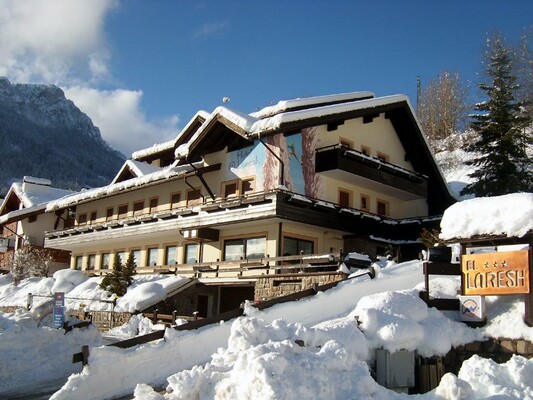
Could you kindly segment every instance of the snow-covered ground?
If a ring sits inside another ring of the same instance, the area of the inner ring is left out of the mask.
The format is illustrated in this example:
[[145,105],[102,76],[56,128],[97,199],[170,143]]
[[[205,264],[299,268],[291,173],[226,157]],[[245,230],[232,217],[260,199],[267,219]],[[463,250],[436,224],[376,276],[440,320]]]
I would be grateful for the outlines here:
[[[522,297],[507,296],[487,298],[489,324],[483,328],[471,329],[457,321],[458,313],[428,309],[417,295],[423,279],[420,261],[382,267],[375,280],[371,280],[366,276],[340,283],[338,287],[301,301],[281,304],[262,311],[247,305],[244,317],[189,332],[166,330],[165,339],[128,349],[102,347],[102,338],[95,328],[75,330],[68,333],[50,328],[50,317],[37,321],[35,314],[20,311],[13,314],[0,314],[0,396],[28,384],[37,387],[46,381],[73,373],[63,387],[51,399],[106,399],[135,392],[135,399],[294,399],[298,398],[335,399],[361,398],[374,399],[394,399],[407,397],[379,386],[369,373],[376,348],[417,350],[423,356],[445,354],[451,347],[489,336],[533,339],[533,329],[522,323],[523,309]],[[425,399],[464,399],[485,398],[498,394],[508,398],[533,398],[533,362],[516,355],[510,362],[501,365],[475,356],[464,364],[458,376],[447,374],[437,389],[421,397]],[[4,305],[8,302],[5,293],[17,302],[18,291],[42,289],[44,280],[27,280],[17,289],[8,282],[8,276],[0,279],[0,293]],[[460,285],[456,278],[436,278],[431,281],[433,295],[454,297]],[[128,336],[157,329],[148,320],[137,317],[125,326],[117,329],[112,334]],[[91,345],[89,364],[81,370],[81,364],[71,364],[70,359],[85,344]],[[80,297],[85,296],[80,287],[90,287],[86,280],[71,290]],[[66,280],[60,274],[54,284],[73,280],[69,273]],[[152,388],[167,387],[169,393],[161,395]],[[296,340],[304,342],[304,346],[297,345]],[[94,287],[87,292],[94,296]]]
[[[35,296],[31,312],[0,313],[0,397],[7,398],[25,387],[26,391],[69,376],[62,388],[52,395],[51,399],[105,399],[134,394],[135,399],[353,399],[400,399],[411,397],[379,386],[370,373],[376,349],[413,350],[422,356],[444,355],[453,347],[490,337],[533,340],[533,329],[523,322],[524,308],[523,296],[486,296],[488,325],[474,329],[459,322],[459,311],[442,312],[426,306],[417,293],[423,288],[422,262],[415,260],[401,264],[387,263],[375,264],[376,280],[364,275],[338,283],[337,287],[303,300],[282,304],[260,311],[247,303],[243,317],[191,331],[166,330],[163,339],[128,349],[102,346],[104,340],[94,327],[74,330],[67,333],[51,328],[50,298]],[[436,389],[417,398],[422,399],[533,399],[533,362],[515,354],[506,364],[500,364],[475,356],[465,362],[457,375],[446,374]],[[515,194],[493,198],[466,200],[449,208],[442,219],[442,238],[450,240],[464,235],[502,235],[521,236],[533,229],[533,194]],[[65,292],[66,301],[70,308],[99,309],[110,307],[108,295],[97,286],[101,278],[87,278],[78,271],[58,271],[52,278],[25,280],[15,287],[9,275],[0,277],[0,305],[26,306],[27,293],[45,296],[59,290]],[[134,311],[155,303],[187,282],[184,278],[152,275],[137,277],[125,296],[116,301],[116,309]],[[441,277],[431,279],[430,294],[435,297],[456,297],[460,287],[459,277]],[[161,328],[138,316],[109,334],[117,337],[129,337]],[[86,344],[90,346],[89,364],[84,367],[70,362],[72,354]],[[157,393],[160,388],[167,388],[166,394]]]

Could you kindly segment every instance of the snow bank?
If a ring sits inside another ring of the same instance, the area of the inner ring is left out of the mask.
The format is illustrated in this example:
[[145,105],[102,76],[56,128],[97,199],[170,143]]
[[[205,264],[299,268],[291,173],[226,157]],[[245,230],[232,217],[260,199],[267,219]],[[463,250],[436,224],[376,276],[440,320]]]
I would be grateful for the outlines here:
[[447,240],[462,238],[469,238],[478,235],[505,235],[509,237],[521,237],[533,229],[533,193],[517,193],[501,196],[470,199],[454,204],[445,211],[441,223],[441,230],[440,239]]
[[[134,275],[133,281],[125,295],[117,299],[99,287],[102,277],[88,277],[80,271],[66,269],[57,271],[52,278],[31,278],[21,281],[18,286],[13,286],[11,274],[0,277],[0,306],[11,306],[26,307],[29,292],[33,295],[32,310],[38,310],[45,305],[51,303],[53,294],[59,292],[65,292],[65,306],[71,310],[96,311],[110,311],[115,301],[115,311],[135,312],[143,310],[152,305],[156,304],[191,280],[180,276],[158,275]],[[44,308],[41,312],[47,312]]]
[[63,387],[51,397],[52,400],[67,399],[100,399],[111,398],[132,393],[137,383],[143,382],[158,386],[165,385],[166,378],[177,371],[190,368],[196,365],[205,363],[218,348],[226,344],[231,324],[223,323],[194,331],[186,332],[167,330],[163,340],[128,349],[121,349],[114,347],[105,347],[91,348],[89,363],[80,374],[71,375]]
[[445,317],[441,312],[434,308],[428,308],[425,302],[420,299],[418,291],[413,290],[406,292],[384,292],[365,297],[359,301],[355,309],[347,318],[357,318],[360,322],[360,328],[364,333],[372,348],[383,348],[393,352],[400,350],[417,350],[418,354],[427,357],[438,355],[444,355],[454,346],[482,339],[482,334],[478,331],[472,330],[465,325]]
[[75,329],[67,333],[62,329],[53,329],[51,316],[40,323],[34,319],[31,313],[19,310],[14,313],[0,313],[0,398],[10,398],[9,392],[13,392],[22,388],[28,392],[58,378],[66,379],[68,375],[80,371],[81,365],[72,363],[72,355],[80,351],[82,345],[97,346],[101,344],[101,336],[94,326],[81,329]]
[[[336,329],[308,329],[300,324],[288,324],[281,319],[270,324],[254,318],[240,318],[233,323],[227,349],[219,350],[205,366],[197,366],[169,377],[167,390],[172,390],[172,394],[166,397],[172,399],[270,399],[281,398],[285,399],[320,398],[326,399],[341,398],[358,398],[372,394],[380,390],[379,385],[372,379],[367,364],[359,360],[366,358],[368,350],[361,332],[356,329],[354,322],[337,324]],[[353,384],[356,376],[357,383]]]
[[469,382],[476,394],[475,398],[494,398],[498,396],[503,399],[529,399],[533,398],[533,389],[532,385],[533,377],[533,360],[529,360],[521,356],[513,355],[511,359],[507,363],[499,364],[489,359],[485,359],[475,355],[464,362],[459,372],[458,377],[463,380]]

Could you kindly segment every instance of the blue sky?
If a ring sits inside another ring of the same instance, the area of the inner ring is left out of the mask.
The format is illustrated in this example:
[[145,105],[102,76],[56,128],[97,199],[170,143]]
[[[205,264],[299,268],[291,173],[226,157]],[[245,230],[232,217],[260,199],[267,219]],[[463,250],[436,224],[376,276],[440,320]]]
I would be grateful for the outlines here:
[[248,113],[283,99],[364,90],[372,91],[379,96],[401,93],[409,96],[414,106],[416,102],[416,78],[420,75],[423,85],[445,70],[459,73],[464,80],[473,83],[472,94],[477,95],[475,86],[483,69],[481,57],[487,35],[498,30],[510,41],[516,42],[524,29],[533,26],[533,1],[520,0],[500,1],[378,1],[201,1],[95,0],[90,2],[63,0],[0,0],[0,73],[17,82],[41,82],[59,84],[74,102],[91,117],[109,143],[128,155],[134,150],[171,139],[199,109],[210,111],[221,104],[224,96],[231,97],[228,107]]

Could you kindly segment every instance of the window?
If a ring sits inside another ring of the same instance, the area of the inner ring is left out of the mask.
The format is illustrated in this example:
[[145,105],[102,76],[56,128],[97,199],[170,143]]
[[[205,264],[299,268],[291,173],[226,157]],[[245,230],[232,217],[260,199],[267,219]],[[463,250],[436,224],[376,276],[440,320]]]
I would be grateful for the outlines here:
[[142,201],[137,201],[133,203],[133,211],[134,215],[138,215],[142,213],[144,209],[144,200],[140,200]]
[[97,216],[97,211],[92,211],[90,214],[89,220],[92,224],[95,220],[96,222]]
[[360,209],[361,209],[365,211],[370,211],[370,197],[367,195],[361,194],[360,199]]
[[369,156],[371,152],[371,149],[369,147],[362,145],[361,148],[361,153],[363,153],[365,155]]
[[252,193],[254,190],[254,178],[247,178],[249,179],[244,179],[242,182],[242,194],[246,195],[247,194]]
[[94,254],[92,254],[88,256],[87,269],[88,270],[94,270],[96,265],[96,255]]
[[114,212],[114,208],[112,207],[106,209],[106,221],[113,219]]
[[75,264],[74,266],[76,270],[82,270],[83,256],[80,255],[75,257]]
[[176,246],[166,246],[165,251],[165,265],[173,265],[177,264],[176,251],[177,250]]
[[310,254],[314,254],[314,241],[295,237],[283,236],[283,255],[286,256],[293,255]]
[[147,256],[146,265],[149,266],[156,266],[157,264],[158,250],[159,249],[155,247],[153,248],[148,248],[147,251]]
[[223,184],[223,194],[224,198],[226,198],[238,195],[238,186],[237,181],[232,181]]
[[101,257],[100,269],[109,269],[110,267],[109,263],[110,257],[110,253],[103,253],[102,252]]
[[338,202],[339,206],[343,207],[348,208],[352,207],[352,192],[339,188],[338,198]]
[[181,201],[181,193],[178,192],[178,193],[171,194],[171,209],[173,209],[178,208]]
[[348,140],[344,138],[340,138],[339,141],[340,145],[348,148],[353,149],[354,145],[353,141]]
[[198,261],[198,256],[197,258],[198,250],[198,243],[187,243],[186,245],[185,243],[184,256],[184,263],[189,264],[197,263]]
[[128,204],[118,205],[118,216],[119,218],[123,218],[127,217],[128,211]]
[[191,206],[199,204],[201,204],[202,200],[201,190],[202,189],[198,188],[194,190],[188,190],[187,193],[187,206]]
[[79,225],[84,224],[87,222],[87,214],[85,213],[81,214],[79,214],[78,217],[78,223]]
[[136,267],[140,265],[140,263],[141,251],[138,249],[134,249],[136,250],[131,250],[131,253],[133,257],[134,264]]
[[379,215],[383,215],[385,216],[389,215],[389,203],[386,201],[377,199],[377,212]]
[[386,154],[378,151],[377,153],[377,157],[380,161],[385,162],[389,162],[389,156]]
[[149,212],[152,213],[156,212],[157,211],[158,203],[158,198],[156,197],[150,199],[150,208]]
[[227,261],[245,259],[243,258],[251,259],[264,257],[266,253],[266,237],[257,237],[255,238],[249,238],[229,239],[224,241],[224,260]]

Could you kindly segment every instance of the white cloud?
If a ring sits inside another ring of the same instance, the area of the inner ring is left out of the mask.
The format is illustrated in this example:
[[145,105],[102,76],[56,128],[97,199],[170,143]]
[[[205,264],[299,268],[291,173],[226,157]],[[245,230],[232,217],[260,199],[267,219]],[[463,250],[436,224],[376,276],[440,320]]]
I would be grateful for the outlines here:
[[114,148],[122,152],[129,157],[132,152],[155,144],[164,142],[176,137],[178,133],[177,125],[179,121],[178,115],[174,115],[156,122],[148,121],[140,106],[143,95],[143,91],[133,91],[120,89],[109,91],[101,91],[96,89],[78,86],[64,88],[66,96],[70,99],[84,112],[90,117],[95,125],[99,127],[103,138]]
[[23,83],[40,82],[57,84],[63,88],[67,96],[84,112],[92,119],[94,124],[99,127],[103,138],[113,147],[129,156],[132,151],[171,139],[177,135],[178,116],[172,116],[160,121],[149,121],[141,108],[142,92],[120,89],[105,91],[97,89],[98,84],[114,81],[108,65],[111,57],[106,38],[104,28],[106,17],[112,9],[118,5],[118,0],[0,0],[0,76],[7,76],[12,82]]
[[0,75],[4,75],[17,82],[44,81],[50,83],[67,83],[106,78],[109,74],[107,66],[110,56],[106,45],[103,27],[107,13],[117,4],[117,0],[50,0],[46,1],[36,0],[0,0]]

